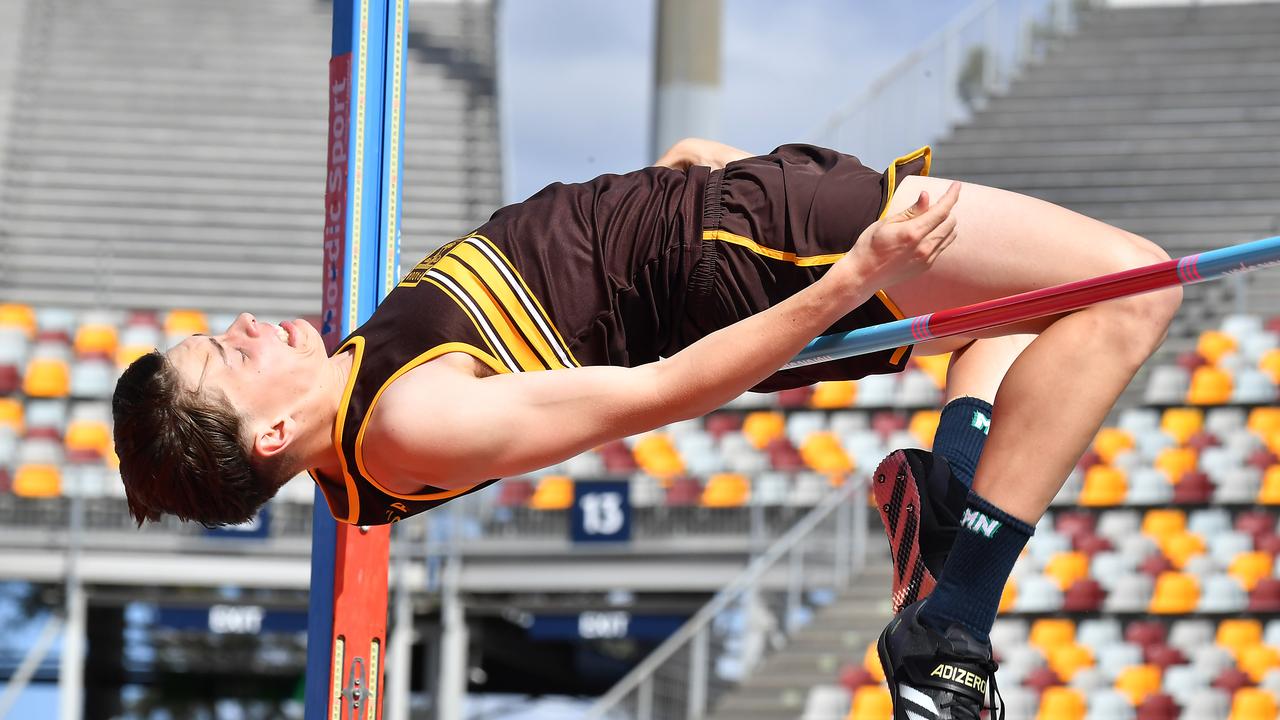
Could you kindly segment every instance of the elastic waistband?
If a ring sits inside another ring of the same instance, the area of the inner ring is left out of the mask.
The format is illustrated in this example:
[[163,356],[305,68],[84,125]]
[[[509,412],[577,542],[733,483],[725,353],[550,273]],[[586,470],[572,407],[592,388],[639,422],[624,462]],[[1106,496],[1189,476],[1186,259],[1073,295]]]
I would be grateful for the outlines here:
[[[703,298],[711,293],[717,273],[719,243],[713,240],[702,239],[700,256],[690,275],[688,284],[690,298]],[[713,170],[709,175],[703,195],[702,216],[702,229],[704,237],[707,231],[719,230],[723,215],[723,203],[722,190],[723,170]]]
[[723,203],[722,192],[723,170],[718,169],[710,172],[703,196],[703,212],[702,224],[703,230],[719,230],[721,221],[723,217]]

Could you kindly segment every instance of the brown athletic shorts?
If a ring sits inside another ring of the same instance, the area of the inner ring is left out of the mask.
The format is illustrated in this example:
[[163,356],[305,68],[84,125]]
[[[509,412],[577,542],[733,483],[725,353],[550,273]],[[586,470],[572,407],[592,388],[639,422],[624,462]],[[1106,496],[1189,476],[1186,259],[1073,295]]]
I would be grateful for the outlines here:
[[[702,244],[690,275],[680,345],[686,345],[703,336],[770,307],[816,281],[841,255],[848,251],[865,228],[883,215],[900,180],[908,175],[928,175],[931,150],[926,147],[899,158],[884,173],[864,166],[856,157],[809,145],[785,145],[766,155],[743,159],[711,173],[704,195]],[[830,380],[858,379],[867,375],[892,373],[904,370],[911,348],[904,347],[776,373],[752,389],[759,391],[774,391]],[[903,315],[883,292],[879,293],[826,330],[825,335],[901,319]]]

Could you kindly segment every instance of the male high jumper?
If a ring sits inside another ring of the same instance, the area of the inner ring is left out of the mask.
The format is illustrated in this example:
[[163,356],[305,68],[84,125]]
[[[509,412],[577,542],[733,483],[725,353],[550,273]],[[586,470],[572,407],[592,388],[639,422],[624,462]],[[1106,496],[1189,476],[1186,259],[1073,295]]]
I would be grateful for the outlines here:
[[[271,326],[244,314],[219,336],[196,336],[136,361],[121,377],[114,399],[115,439],[131,512],[140,524],[165,512],[210,524],[243,522],[299,471],[308,470],[339,521],[360,524],[392,523],[510,475],[532,472],[615,439],[705,414],[749,389],[768,390],[903,370],[912,347],[778,372],[813,337],[1163,261],[1169,256],[1142,238],[1037,199],[989,187],[930,178],[927,147],[899,159],[882,174],[853,157],[813,146],[788,145],[756,158],[717,142],[689,140],[677,144],[653,167],[578,184],[552,184],[524,202],[501,209],[476,231],[433,252],[410,271],[367,321],[327,356],[319,333],[303,320]],[[989,633],[1006,579],[1034,526],[1128,382],[1161,341],[1182,296],[1172,289],[1101,304],[971,337],[941,339],[914,346],[918,354],[953,353],[936,455],[898,451],[885,460],[873,478],[895,557],[895,617],[879,639],[897,718],[977,718],[994,685]]]

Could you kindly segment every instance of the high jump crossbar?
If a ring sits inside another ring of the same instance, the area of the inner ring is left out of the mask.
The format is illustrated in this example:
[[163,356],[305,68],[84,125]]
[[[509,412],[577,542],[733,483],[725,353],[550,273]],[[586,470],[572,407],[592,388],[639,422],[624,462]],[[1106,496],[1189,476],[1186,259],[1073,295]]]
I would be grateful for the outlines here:
[[1009,324],[1074,310],[1105,301],[1176,286],[1199,283],[1280,263],[1280,235],[1154,264],[978,303],[857,329],[847,333],[823,336],[811,342],[791,361],[781,368],[786,370],[895,348],[950,336],[965,335]]

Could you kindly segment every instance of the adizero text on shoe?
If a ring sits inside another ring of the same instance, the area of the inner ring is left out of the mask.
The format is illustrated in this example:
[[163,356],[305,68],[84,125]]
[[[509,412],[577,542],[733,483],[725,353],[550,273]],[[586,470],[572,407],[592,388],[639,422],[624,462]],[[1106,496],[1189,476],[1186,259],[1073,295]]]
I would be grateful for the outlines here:
[[1003,718],[1002,703],[997,702],[998,694],[994,679],[996,664],[992,659],[990,645],[976,640],[960,625],[949,626],[944,634],[920,623],[917,614],[924,601],[918,601],[903,610],[883,631],[878,642],[878,651],[893,702],[893,720],[979,720],[986,698],[991,697],[992,717]]
[[919,487],[903,450],[897,450],[883,460],[872,475],[872,492],[888,538],[893,569],[892,610],[896,615],[903,608],[927,596],[936,585],[936,579],[926,566],[921,553],[920,540],[922,517],[922,505]]

